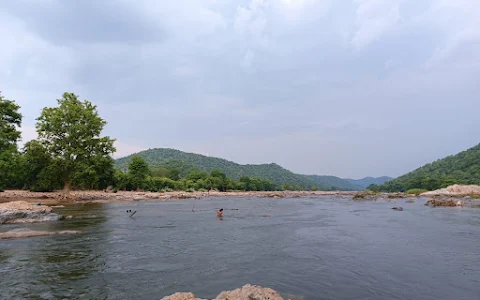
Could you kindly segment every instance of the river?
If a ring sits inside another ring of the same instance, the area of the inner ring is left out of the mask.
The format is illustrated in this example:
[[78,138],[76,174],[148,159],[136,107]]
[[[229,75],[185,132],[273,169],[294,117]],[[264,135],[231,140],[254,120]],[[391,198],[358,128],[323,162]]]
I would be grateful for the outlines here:
[[[74,215],[74,219],[53,223],[18,225],[1,225],[0,232],[22,227],[37,230],[80,230],[82,234],[0,240],[0,299],[160,299],[164,296],[180,291],[194,292],[197,297],[213,298],[223,290],[235,289],[249,283],[270,287],[295,299],[421,299],[480,300],[480,209],[464,208],[432,208],[424,206],[425,198],[410,204],[398,199],[394,204],[385,201],[369,202],[357,202],[341,196],[324,196],[312,198],[285,199],[249,198],[211,198],[196,200],[77,205],[56,210],[65,215]],[[225,208],[223,219],[216,218],[214,208]],[[405,211],[393,211],[390,207],[402,205]],[[128,209],[138,212],[130,218]]]

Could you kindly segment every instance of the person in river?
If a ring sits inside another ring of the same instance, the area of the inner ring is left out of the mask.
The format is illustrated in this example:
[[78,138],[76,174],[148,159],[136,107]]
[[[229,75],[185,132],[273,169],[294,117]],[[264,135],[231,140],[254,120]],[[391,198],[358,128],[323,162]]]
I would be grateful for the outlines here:
[[222,217],[223,215],[223,208],[221,209],[216,211],[218,217]]

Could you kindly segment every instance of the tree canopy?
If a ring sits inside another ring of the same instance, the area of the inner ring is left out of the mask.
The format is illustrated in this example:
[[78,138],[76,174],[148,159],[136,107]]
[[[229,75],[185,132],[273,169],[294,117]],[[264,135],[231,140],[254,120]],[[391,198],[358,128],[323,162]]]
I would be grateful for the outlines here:
[[19,128],[21,126],[22,116],[19,111],[20,107],[14,102],[16,101],[9,100],[3,97],[0,91],[0,190],[3,190],[4,186],[9,185],[11,180],[13,180],[16,167],[18,162],[17,149],[17,141],[20,139],[21,135]]
[[40,142],[47,152],[56,163],[64,183],[64,189],[68,192],[72,179],[82,178],[92,183],[98,178],[100,169],[95,167],[95,164],[107,163],[107,159],[115,150],[113,145],[114,140],[107,136],[101,137],[101,133],[106,123],[98,114],[97,107],[87,100],[83,101],[79,100],[77,95],[70,93],[64,93],[62,98],[57,100],[59,107],[43,108],[36,127]]

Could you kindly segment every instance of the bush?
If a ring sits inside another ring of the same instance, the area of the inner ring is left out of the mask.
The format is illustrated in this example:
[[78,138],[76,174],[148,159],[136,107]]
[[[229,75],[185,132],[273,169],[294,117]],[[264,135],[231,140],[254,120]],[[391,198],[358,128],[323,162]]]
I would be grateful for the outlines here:
[[425,189],[415,188],[413,189],[407,190],[407,192],[406,193],[411,195],[413,194],[417,196],[423,193],[427,192],[429,191]]
[[186,188],[186,192],[192,193],[196,191],[192,188],[188,188],[187,190]]
[[363,199],[367,196],[363,193],[358,193],[354,195],[353,198],[354,199]]
[[4,190],[1,186],[0,188],[0,192],[4,192]]
[[115,187],[113,190],[113,193],[117,193],[118,191],[117,187],[116,189]]

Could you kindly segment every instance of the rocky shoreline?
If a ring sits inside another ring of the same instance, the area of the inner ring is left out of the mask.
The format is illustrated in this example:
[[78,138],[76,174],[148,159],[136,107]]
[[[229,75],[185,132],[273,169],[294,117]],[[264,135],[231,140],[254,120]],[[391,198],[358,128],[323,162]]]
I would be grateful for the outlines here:
[[205,192],[167,192],[163,193],[155,192],[144,192],[118,191],[117,193],[101,191],[72,191],[67,200],[62,192],[52,192],[44,193],[19,190],[8,190],[0,194],[0,203],[14,201],[24,201],[32,203],[39,203],[47,205],[59,205],[67,203],[84,202],[95,202],[99,203],[114,202],[128,202],[146,200],[156,200],[161,201],[191,199],[199,199],[209,197],[250,197],[273,198],[297,198],[326,195],[335,195],[352,196],[358,192],[342,191],[335,192],[323,191],[289,191],[267,192],[219,192],[215,191]]

